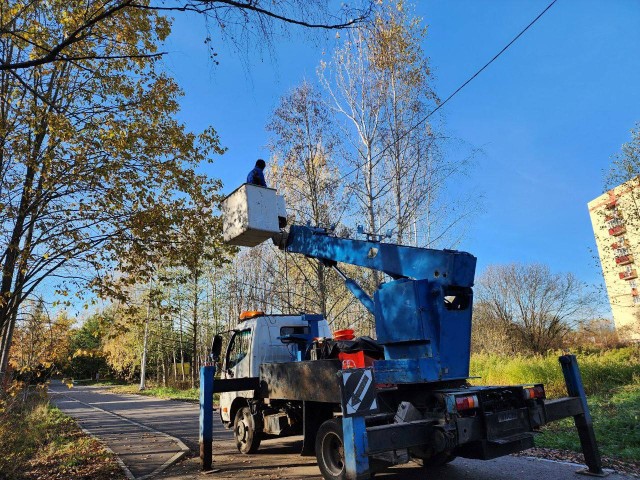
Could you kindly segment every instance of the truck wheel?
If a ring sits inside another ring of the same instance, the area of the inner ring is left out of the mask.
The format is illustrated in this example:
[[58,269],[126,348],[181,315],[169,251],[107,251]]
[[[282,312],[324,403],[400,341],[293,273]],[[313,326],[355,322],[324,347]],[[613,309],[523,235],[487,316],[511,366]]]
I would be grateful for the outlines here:
[[240,452],[244,454],[254,453],[258,450],[261,440],[261,432],[256,429],[256,423],[254,417],[251,412],[250,408],[247,406],[241,408],[236,412],[233,429],[237,447]]
[[317,462],[324,479],[333,480],[345,480],[346,478],[342,424],[340,420],[332,419],[324,422],[320,427],[317,434],[315,447]]

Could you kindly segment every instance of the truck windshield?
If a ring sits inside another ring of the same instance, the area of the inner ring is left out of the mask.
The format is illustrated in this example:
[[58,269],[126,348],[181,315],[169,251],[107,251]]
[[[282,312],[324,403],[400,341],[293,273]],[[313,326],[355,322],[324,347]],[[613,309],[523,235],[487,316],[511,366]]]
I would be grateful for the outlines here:
[[251,331],[249,328],[235,333],[231,340],[231,343],[229,349],[227,361],[227,369],[230,369],[236,366],[247,354],[249,350]]

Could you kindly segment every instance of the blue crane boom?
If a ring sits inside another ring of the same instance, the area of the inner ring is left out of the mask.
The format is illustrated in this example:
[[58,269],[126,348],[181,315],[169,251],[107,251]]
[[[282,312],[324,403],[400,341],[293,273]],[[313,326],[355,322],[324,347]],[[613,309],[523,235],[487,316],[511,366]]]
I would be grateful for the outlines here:
[[296,225],[292,225],[287,235],[284,250],[331,262],[340,262],[364,267],[382,272],[395,279],[403,278],[424,279],[440,278],[440,281],[451,285],[472,286],[475,270],[476,258],[469,253],[450,250],[438,250],[371,241],[357,240],[332,236],[324,229]]
[[[377,362],[376,373],[380,382],[410,383],[468,378],[470,347],[472,291],[476,258],[468,253],[450,250],[437,250],[405,246],[395,244],[335,237],[324,229],[292,224],[288,232],[279,237],[279,247],[288,252],[302,254],[336,268],[344,279],[346,285],[374,316],[377,340],[385,348],[385,360]],[[353,280],[346,277],[337,266],[337,262],[360,266],[385,273],[393,279],[378,286],[372,299]]]

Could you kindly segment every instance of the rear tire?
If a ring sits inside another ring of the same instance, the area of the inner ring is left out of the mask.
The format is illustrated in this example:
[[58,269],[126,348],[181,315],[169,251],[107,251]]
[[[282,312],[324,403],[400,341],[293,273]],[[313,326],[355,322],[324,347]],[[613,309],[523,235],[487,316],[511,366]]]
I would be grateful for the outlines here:
[[324,422],[318,430],[315,447],[317,462],[324,479],[337,480],[346,480],[346,475],[342,422],[336,419],[332,419]]
[[242,454],[251,454],[257,452],[261,442],[261,432],[256,427],[256,422],[248,405],[239,409],[236,413],[233,426],[233,430],[237,448]]

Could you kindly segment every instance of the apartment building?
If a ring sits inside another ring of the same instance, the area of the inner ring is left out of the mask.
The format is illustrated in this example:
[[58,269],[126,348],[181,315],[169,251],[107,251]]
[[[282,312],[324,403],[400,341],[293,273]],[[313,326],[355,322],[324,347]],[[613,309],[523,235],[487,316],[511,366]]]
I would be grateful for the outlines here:
[[632,340],[640,340],[640,288],[638,276],[639,267],[635,264],[640,261],[640,199],[640,177],[636,177],[589,202],[588,207],[615,325],[622,337]]

